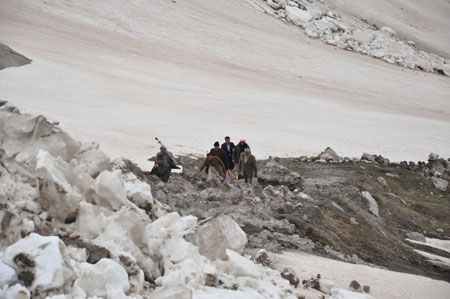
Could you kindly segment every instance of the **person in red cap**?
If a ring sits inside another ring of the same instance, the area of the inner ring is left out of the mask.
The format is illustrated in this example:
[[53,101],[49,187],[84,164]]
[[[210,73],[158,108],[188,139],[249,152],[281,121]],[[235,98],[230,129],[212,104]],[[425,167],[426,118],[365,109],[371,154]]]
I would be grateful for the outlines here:
[[245,138],[241,138],[240,142],[238,144],[234,149],[233,154],[233,160],[232,162],[236,165],[238,164],[240,159],[241,153],[243,153],[246,148],[250,149],[249,145],[246,143],[246,139]]

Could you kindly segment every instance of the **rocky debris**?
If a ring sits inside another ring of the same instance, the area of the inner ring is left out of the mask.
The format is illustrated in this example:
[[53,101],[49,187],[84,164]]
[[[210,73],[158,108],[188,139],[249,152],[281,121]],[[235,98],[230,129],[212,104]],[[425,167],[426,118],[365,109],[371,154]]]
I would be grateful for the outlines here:
[[448,183],[449,182],[445,180],[434,176],[431,179],[432,182],[435,188],[441,191],[445,192],[447,189]]
[[[203,200],[192,184],[181,176],[176,176],[167,185],[148,177],[126,160],[110,161],[95,144],[82,144],[73,140],[56,125],[49,122],[42,116],[21,115],[18,109],[0,110],[0,230],[1,237],[0,246],[0,294],[9,298],[15,296],[42,298],[56,296],[123,298],[127,296],[149,298],[154,294],[162,298],[176,294],[181,298],[190,298],[195,294],[225,294],[230,297],[255,298],[267,298],[273,295],[282,298],[293,298],[288,282],[282,279],[276,271],[254,263],[242,255],[247,239],[240,227],[228,216],[218,216],[198,225],[197,218],[189,214],[182,216],[163,203],[153,198],[152,187],[162,199],[173,202],[183,193],[187,200],[176,200],[188,207],[190,199]],[[220,198],[231,204],[235,200],[242,200],[252,206],[256,195],[265,196],[261,187],[243,185],[237,187],[221,182],[219,189],[222,194],[232,194]],[[222,244],[221,251],[216,253],[210,248],[209,252],[222,256],[223,260],[203,256],[195,245],[183,238],[194,231],[194,227],[209,233],[209,240],[200,245],[203,250],[212,244]],[[274,221],[270,227],[283,228],[282,222]],[[183,288],[181,295],[173,290]]]
[[368,153],[363,153],[360,159],[362,161],[370,162],[372,163],[376,163],[375,157],[372,155]]
[[369,293],[371,289],[370,286],[366,285],[364,285],[363,288],[363,290],[365,293]]
[[297,189],[302,190],[303,185],[304,181],[300,174],[295,172],[289,171],[289,169],[278,162],[273,158],[269,158],[267,162],[258,173],[258,180],[261,184],[266,185],[274,185],[272,186],[282,185],[286,186],[291,190]]
[[0,42],[0,70],[4,69],[8,67],[16,67],[28,64],[32,62],[32,60],[26,57],[15,51],[6,45]]
[[331,281],[332,280],[323,279],[320,274],[316,274],[318,275],[316,277],[312,277],[308,280],[304,280],[303,279],[302,284],[304,288],[312,288],[317,290],[325,294],[330,295],[333,288],[335,288],[335,282]]
[[405,41],[398,37],[394,29],[384,26],[378,27],[355,15],[341,14],[337,11],[333,11],[325,1],[303,0],[288,1],[260,0],[253,0],[269,14],[285,22],[299,27],[308,37],[320,39],[325,43],[339,48],[352,51],[370,56],[392,64],[396,64],[404,67],[442,74],[448,76],[450,75],[450,59],[418,49],[413,41]]
[[379,217],[379,210],[378,205],[376,201],[370,193],[371,192],[366,191],[362,191],[362,195],[367,201],[369,205],[369,212],[373,215],[377,217]]
[[328,147],[316,157],[318,158],[317,159],[326,161],[327,162],[343,162],[344,160],[343,158],[338,155],[337,154],[334,150],[329,147]]
[[296,289],[299,283],[299,280],[294,270],[290,268],[284,268],[282,272],[281,273],[281,277],[289,281],[290,285],[291,283]]
[[231,249],[243,255],[245,247],[247,243],[247,239],[246,235],[235,221],[230,217],[226,215],[220,215],[212,219],[208,219],[199,224],[194,233],[189,234],[184,238],[198,247],[200,253],[212,260],[219,259],[226,259],[226,249]]

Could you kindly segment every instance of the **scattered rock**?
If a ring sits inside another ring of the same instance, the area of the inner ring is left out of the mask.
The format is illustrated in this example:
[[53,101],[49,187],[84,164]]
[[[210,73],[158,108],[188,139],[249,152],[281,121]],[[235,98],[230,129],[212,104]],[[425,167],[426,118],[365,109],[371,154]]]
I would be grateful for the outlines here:
[[434,186],[437,189],[444,192],[447,190],[448,183],[449,182],[445,180],[437,177],[432,177],[431,179]]
[[281,277],[289,281],[290,285],[291,283],[296,289],[299,283],[299,280],[294,270],[290,268],[284,268],[282,272],[281,273]]
[[426,238],[425,237],[422,233],[416,232],[408,232],[406,235],[407,238],[413,240],[422,242],[426,242]]
[[388,184],[384,178],[380,176],[380,177],[377,178],[378,182],[383,186],[384,186],[386,190],[390,191],[390,188]]
[[367,153],[363,153],[360,160],[363,161],[371,162],[372,163],[376,163],[375,159],[372,155]]
[[304,181],[299,173],[290,171],[289,169],[273,159],[269,159],[269,161],[265,165],[258,173],[258,181],[264,185],[271,185],[275,186],[280,185],[285,185],[291,190],[297,189],[302,190]]
[[368,191],[363,191],[362,194],[363,197],[368,201],[369,205],[369,212],[374,215],[374,216],[379,217],[379,210],[378,205],[374,198],[372,196]]
[[359,281],[354,280],[350,283],[349,287],[355,291],[360,292],[361,290],[361,285],[357,282]]
[[369,287],[371,286],[365,285],[363,286],[363,290],[365,293],[369,293],[371,288]]
[[329,147],[327,147],[324,151],[320,153],[317,157],[320,160],[324,160],[327,162],[342,162],[343,160],[343,158],[338,155],[337,154],[334,150]]
[[266,250],[264,249],[262,249],[258,251],[254,258],[256,262],[257,263],[267,267],[272,267],[272,263]]

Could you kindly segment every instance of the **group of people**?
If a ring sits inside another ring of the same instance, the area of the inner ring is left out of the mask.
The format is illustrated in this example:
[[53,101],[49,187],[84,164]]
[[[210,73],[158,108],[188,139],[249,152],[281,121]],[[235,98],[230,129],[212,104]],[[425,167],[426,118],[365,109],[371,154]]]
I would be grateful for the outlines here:
[[[205,167],[207,173],[212,166],[217,172],[228,180],[231,180],[233,176],[233,171],[236,165],[238,178],[243,178],[248,183],[252,182],[253,177],[257,177],[257,166],[255,157],[251,153],[250,147],[247,143],[245,138],[242,138],[238,144],[236,145],[232,142],[229,136],[225,136],[225,142],[221,145],[217,140],[214,144],[214,147],[210,150],[200,167],[200,173]],[[173,158],[167,150],[165,146],[161,146],[160,151],[156,156],[156,160],[150,174],[158,176],[163,182],[167,182],[170,176],[171,170],[179,168]]]
[[238,178],[244,178],[246,182],[251,183],[254,176],[257,177],[257,166],[255,157],[251,153],[250,147],[247,143],[245,138],[242,138],[238,144],[236,145],[232,142],[229,136],[225,136],[225,141],[221,146],[217,140],[214,144],[214,147],[210,151],[200,167],[200,171],[206,168],[207,173],[211,166],[215,168],[217,172],[229,180],[233,177],[232,172],[236,165],[237,167]]

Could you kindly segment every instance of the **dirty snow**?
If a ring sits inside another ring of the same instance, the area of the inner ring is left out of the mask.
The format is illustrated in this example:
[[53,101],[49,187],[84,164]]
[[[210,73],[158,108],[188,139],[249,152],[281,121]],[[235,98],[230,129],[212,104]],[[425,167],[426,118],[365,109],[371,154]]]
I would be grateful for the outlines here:
[[352,280],[356,280],[362,285],[370,285],[370,295],[376,298],[405,299],[423,298],[432,299],[438,299],[447,298],[450,293],[450,283],[436,280],[421,276],[397,272],[361,265],[352,264],[333,260],[301,252],[286,252],[282,254],[274,255],[274,259],[277,269],[281,269],[288,266],[294,269],[300,280],[309,278],[315,276],[320,273],[322,278],[326,278],[335,282],[337,288],[348,289],[349,285]]

